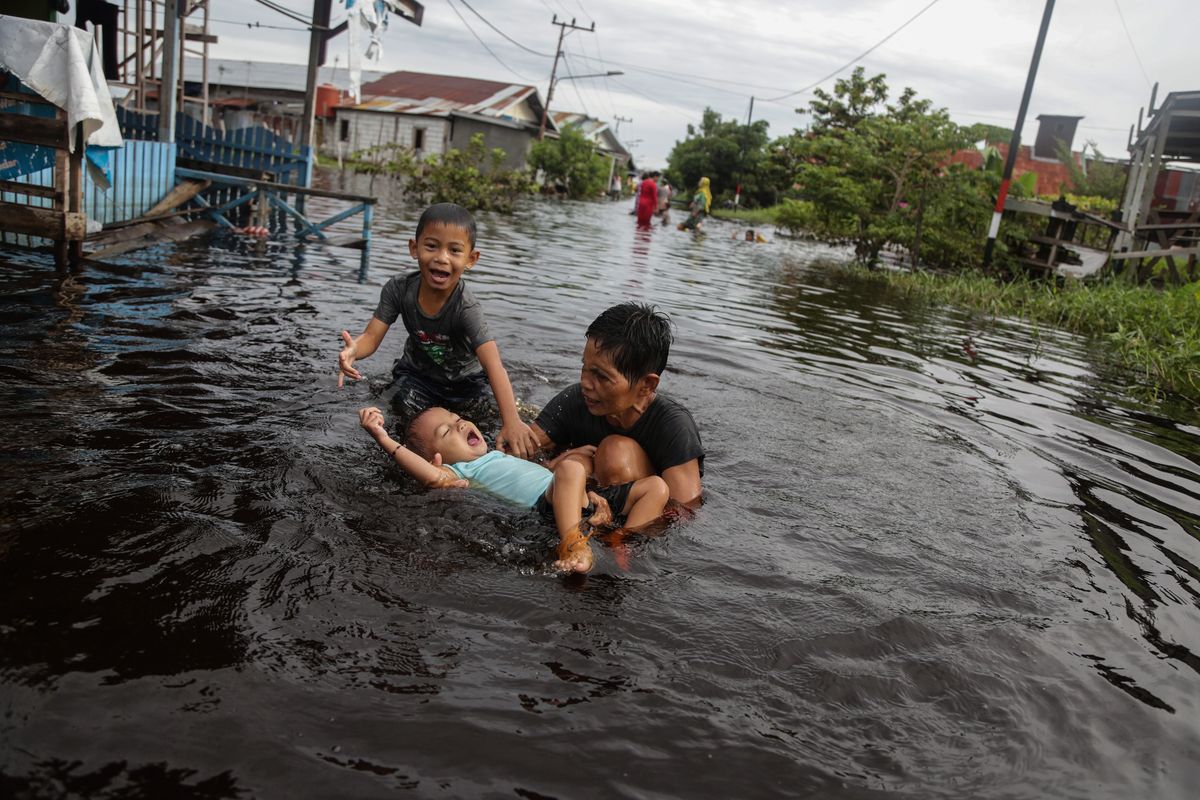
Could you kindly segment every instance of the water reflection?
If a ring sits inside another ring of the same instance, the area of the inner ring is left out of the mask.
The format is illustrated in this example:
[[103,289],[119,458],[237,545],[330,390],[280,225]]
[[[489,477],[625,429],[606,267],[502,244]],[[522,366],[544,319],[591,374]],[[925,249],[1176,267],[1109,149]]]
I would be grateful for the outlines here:
[[595,795],[919,797],[1186,796],[1196,781],[1200,545],[1197,417],[1191,408],[1147,406],[1086,342],[1052,330],[925,306],[822,266],[845,251],[771,235],[771,245],[746,246],[718,224],[699,239],[666,226],[638,232],[625,204],[538,203],[511,217],[480,215],[480,266],[470,274],[521,399],[540,406],[577,374],[584,327],[601,309],[625,297],[657,302],[675,317],[679,335],[662,385],[696,413],[707,445],[705,507],[694,520],[630,542],[626,556],[601,547],[596,574],[566,582],[547,571],[553,530],[478,493],[423,493],[376,455],[357,427],[355,408],[382,400],[401,334],[363,364],[371,378],[339,393],[333,380],[339,330],[363,325],[389,276],[409,267],[405,246],[420,211],[384,198],[370,271],[361,271],[357,250],[231,236],[144,251],[60,277],[44,258],[7,254],[0,275],[0,405],[8,433],[0,460],[0,674],[7,702],[0,785],[28,792],[77,780],[130,796],[262,794],[385,796],[402,787],[422,794],[579,796],[581,774]]

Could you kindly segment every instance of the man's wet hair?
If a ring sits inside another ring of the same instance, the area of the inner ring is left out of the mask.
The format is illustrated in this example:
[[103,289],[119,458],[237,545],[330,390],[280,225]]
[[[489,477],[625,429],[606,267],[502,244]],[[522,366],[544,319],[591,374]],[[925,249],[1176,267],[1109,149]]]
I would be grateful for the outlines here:
[[416,431],[418,421],[438,407],[432,406],[419,412],[409,420],[405,428],[404,441],[406,447],[428,461],[432,461],[434,453],[432,443],[428,441]]
[[662,374],[665,370],[673,337],[671,320],[668,315],[649,304],[626,302],[608,308],[591,323],[586,333],[588,339],[594,341],[597,348],[611,358],[615,367],[632,384],[649,374]]
[[460,227],[468,233],[470,249],[474,249],[476,238],[476,223],[473,216],[466,208],[454,203],[438,203],[430,206],[424,211],[418,221],[415,238],[419,240],[424,229],[429,225],[439,223]]

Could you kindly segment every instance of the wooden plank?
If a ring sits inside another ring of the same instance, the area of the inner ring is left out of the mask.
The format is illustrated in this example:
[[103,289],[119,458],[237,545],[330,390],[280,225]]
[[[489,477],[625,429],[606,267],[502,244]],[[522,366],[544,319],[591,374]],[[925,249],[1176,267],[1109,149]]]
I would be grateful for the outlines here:
[[0,98],[39,105],[48,106],[53,106],[53,104],[43,98],[39,95],[19,92],[0,91]]
[[61,120],[10,113],[0,113],[0,139],[50,147],[61,150],[68,148],[67,126]]
[[216,226],[208,221],[192,221],[184,223],[176,224],[149,223],[144,230],[141,226],[134,226],[128,239],[88,254],[84,257],[89,260],[97,260],[165,241],[180,241],[210,230]]
[[59,192],[54,186],[45,186],[9,180],[0,180],[0,191],[5,191],[33,196],[51,198],[55,198]]
[[1200,247],[1192,247],[1190,248],[1174,248],[1124,252],[1111,254],[1110,258],[1114,260],[1120,260],[1138,258],[1147,258],[1176,257],[1194,255],[1200,254]]
[[66,213],[55,209],[5,202],[0,202],[0,218],[4,218],[4,228],[8,231],[58,240],[64,237],[68,239],[83,239],[86,232],[86,221],[83,213]]
[[211,185],[210,181],[198,181],[187,180],[177,185],[157,203],[145,212],[145,216],[152,216],[166,212],[184,204]]

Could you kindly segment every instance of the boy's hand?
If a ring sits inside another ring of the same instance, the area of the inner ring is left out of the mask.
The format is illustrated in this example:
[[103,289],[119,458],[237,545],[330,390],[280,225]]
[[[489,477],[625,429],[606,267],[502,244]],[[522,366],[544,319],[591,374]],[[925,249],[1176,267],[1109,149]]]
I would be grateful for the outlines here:
[[343,387],[345,378],[349,377],[353,380],[358,380],[362,378],[361,373],[352,367],[357,355],[357,346],[354,339],[347,330],[342,330],[341,336],[345,346],[339,354],[338,388]]
[[372,407],[365,407],[359,410],[360,425],[372,435],[377,438],[381,434],[386,433],[384,426],[385,420],[383,414],[378,408]]
[[443,468],[442,457],[440,453],[435,453],[431,463],[434,467],[438,468],[440,474],[437,479],[430,481],[425,484],[427,488],[459,488],[464,489],[469,488],[469,481],[458,476],[447,468]]
[[522,421],[518,420],[514,424],[503,427],[497,437],[497,449],[523,459],[530,459],[537,453],[539,446],[537,439],[530,426]]

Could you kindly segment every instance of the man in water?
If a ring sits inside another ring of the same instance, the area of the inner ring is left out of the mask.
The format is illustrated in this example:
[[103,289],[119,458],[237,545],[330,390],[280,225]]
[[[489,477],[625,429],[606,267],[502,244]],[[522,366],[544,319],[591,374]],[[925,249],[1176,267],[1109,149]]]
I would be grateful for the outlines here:
[[531,427],[540,446],[554,451],[583,448],[577,456],[589,464],[599,486],[618,485],[657,474],[667,483],[671,499],[688,506],[700,501],[704,454],[699,432],[690,412],[679,402],[658,392],[661,376],[666,367],[672,336],[670,319],[651,305],[628,302],[604,310],[587,329],[580,382],[562,391],[548,403]]

